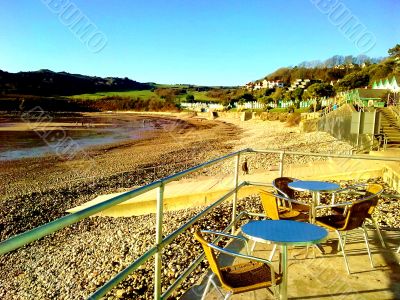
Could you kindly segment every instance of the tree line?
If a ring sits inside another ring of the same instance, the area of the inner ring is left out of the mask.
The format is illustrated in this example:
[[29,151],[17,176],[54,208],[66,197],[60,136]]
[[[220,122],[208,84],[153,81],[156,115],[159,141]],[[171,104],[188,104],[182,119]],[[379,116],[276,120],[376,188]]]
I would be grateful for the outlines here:
[[77,74],[72,74],[64,72],[55,72],[44,69],[39,71],[29,72],[25,72],[11,73],[0,70],[0,94],[21,94],[47,96],[64,96],[80,94],[112,91],[135,90],[144,90],[152,88],[152,84],[142,83],[126,78],[109,77],[105,78],[88,76]]
[[77,99],[76,98],[72,99],[65,97],[51,97],[24,95],[11,95],[0,97],[0,111],[15,112],[22,112],[31,110],[39,106],[42,110],[52,112],[91,112],[124,110],[143,111],[179,111],[179,105],[175,101],[171,101],[154,97],[147,98],[135,97],[108,96],[93,100]]

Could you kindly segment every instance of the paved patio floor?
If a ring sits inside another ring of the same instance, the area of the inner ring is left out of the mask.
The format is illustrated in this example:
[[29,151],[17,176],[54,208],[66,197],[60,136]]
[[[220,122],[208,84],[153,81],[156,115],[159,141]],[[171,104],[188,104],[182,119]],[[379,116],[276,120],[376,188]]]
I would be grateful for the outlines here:
[[[386,249],[381,246],[374,230],[370,229],[368,233],[370,238],[370,245],[375,268],[371,267],[363,237],[362,232],[356,230],[348,234],[346,249],[351,275],[347,274],[344,263],[343,256],[337,252],[337,239],[334,232],[330,232],[328,238],[322,245],[326,253],[322,254],[317,250],[310,248],[307,259],[305,256],[306,252],[305,247],[289,247],[288,276],[288,299],[333,299],[337,300],[360,299],[400,299],[400,266],[399,261],[400,255],[396,251],[400,243],[400,231],[392,230],[383,230],[382,233],[387,244]],[[251,292],[232,296],[232,299],[274,299],[264,289],[256,292]],[[204,286],[205,279],[200,285],[195,286],[182,297],[182,299],[200,299]],[[268,258],[272,245],[258,243],[252,255]],[[223,299],[220,295],[212,288],[205,299]],[[228,246],[233,250],[240,250],[241,246],[235,242]],[[230,260],[225,257],[221,257],[221,264],[232,264]],[[275,254],[273,261],[277,267],[279,254]]]

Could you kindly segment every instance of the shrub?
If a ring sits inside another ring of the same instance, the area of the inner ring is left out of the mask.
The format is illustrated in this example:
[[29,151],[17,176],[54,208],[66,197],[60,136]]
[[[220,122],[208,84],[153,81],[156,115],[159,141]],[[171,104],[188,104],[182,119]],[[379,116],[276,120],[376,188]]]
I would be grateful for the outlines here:
[[299,113],[292,113],[288,115],[287,120],[287,126],[290,127],[299,125],[299,124],[301,120],[301,114]]
[[294,112],[296,108],[296,106],[294,105],[290,105],[292,106],[288,107],[288,111],[287,109],[288,113],[294,113]]
[[187,94],[186,97],[186,101],[189,102],[194,102],[195,98],[193,94]]
[[279,114],[275,113],[268,113],[268,120],[273,121],[278,120],[278,118]]
[[263,122],[264,121],[268,120],[268,117],[269,113],[267,112],[263,112],[260,114],[260,118]]

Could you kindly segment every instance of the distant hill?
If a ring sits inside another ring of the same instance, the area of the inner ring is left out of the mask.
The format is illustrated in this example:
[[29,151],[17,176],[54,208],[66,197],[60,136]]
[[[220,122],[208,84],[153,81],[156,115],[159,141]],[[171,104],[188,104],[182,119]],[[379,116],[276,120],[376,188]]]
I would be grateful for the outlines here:
[[335,55],[323,61],[319,60],[308,61],[304,61],[298,64],[297,67],[312,68],[334,68],[335,66],[348,65],[377,64],[384,60],[384,57],[376,58],[372,58],[366,55],[361,55],[355,56],[349,55],[345,56],[341,55]]
[[79,74],[72,74],[65,72],[55,72],[45,69],[37,71],[12,73],[0,70],[0,94],[20,94],[46,96],[65,96],[88,93],[115,91],[138,90],[144,90],[151,89],[154,85],[146,83],[142,83],[126,78],[108,77],[104,78],[92,76],[87,76]]

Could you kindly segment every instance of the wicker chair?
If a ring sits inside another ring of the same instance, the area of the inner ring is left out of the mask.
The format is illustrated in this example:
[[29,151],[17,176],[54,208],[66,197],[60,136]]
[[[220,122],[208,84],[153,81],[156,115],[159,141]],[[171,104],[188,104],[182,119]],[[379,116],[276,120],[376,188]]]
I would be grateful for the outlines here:
[[[293,189],[289,188],[288,184],[295,181],[297,181],[300,179],[297,179],[289,177],[277,177],[279,178],[274,179],[272,183],[272,184],[278,195],[282,196],[289,199],[295,199],[295,192]],[[292,208],[298,211],[303,212],[309,213],[310,206],[309,208],[309,206],[302,203],[292,203],[291,209]]]
[[[286,198],[286,197],[271,193],[264,190],[259,190],[261,202],[264,212],[263,216],[273,220],[278,220],[283,219],[287,220],[304,221],[309,221],[309,215],[295,209],[290,208],[296,204],[300,204],[306,206],[306,204],[302,204],[292,199]],[[269,260],[272,260],[277,247],[275,243],[273,249],[269,257]],[[256,244],[255,240],[251,249],[251,253],[254,251]],[[284,203],[284,205],[279,205],[278,202]],[[251,213],[248,215],[252,215]]]
[[[307,212],[310,209],[308,205],[300,203],[295,200],[282,196],[268,192],[263,190],[259,190],[261,201],[266,218],[267,217],[273,220],[287,219],[294,220],[305,221],[309,219],[308,215],[298,210],[294,209],[295,204],[301,204],[308,208]],[[283,202],[285,205],[279,205],[278,202]]]
[[[247,242],[245,238],[218,232],[208,231],[197,231],[194,235],[196,240],[200,242],[203,248],[211,269],[213,273],[210,275],[201,300],[205,299],[211,284],[216,288],[225,299],[229,299],[232,295],[266,288],[270,292],[278,299],[278,290],[277,286],[281,283],[283,274],[274,272],[274,268],[270,261],[256,257],[251,256],[238,253],[221,248],[213,244],[208,242],[203,238],[203,234],[221,235],[227,237],[242,240],[246,245],[247,250]],[[234,257],[244,258],[249,262],[235,264],[231,266],[221,267],[217,259],[216,252],[225,254]],[[224,295],[219,288],[213,279],[217,277],[223,289],[228,292]]]
[[[336,195],[345,192],[347,193],[356,190],[360,188],[363,188],[365,192],[361,194],[363,197],[367,197],[374,196],[370,199],[375,199],[376,197],[376,202],[378,202],[378,198],[381,193],[383,192],[383,188],[381,185],[377,184],[361,184],[359,185],[351,186],[347,188],[341,190],[335,193]],[[386,245],[383,238],[377,222],[372,216],[372,212],[367,216],[367,220],[369,220],[373,225],[374,226],[377,233],[380,241],[383,247],[386,248]],[[346,207],[332,207],[332,212],[344,215]]]
[[350,274],[350,271],[345,251],[346,235],[342,238],[342,232],[346,233],[351,230],[360,229],[363,231],[365,241],[371,266],[374,267],[369,246],[368,235],[364,225],[365,220],[371,215],[377,204],[378,198],[374,195],[370,195],[356,201],[322,206],[317,206],[316,209],[331,207],[345,207],[344,214],[336,214],[318,217],[316,217],[316,224],[323,226],[336,232],[338,236],[340,248],[342,252],[344,259],[347,272]]

